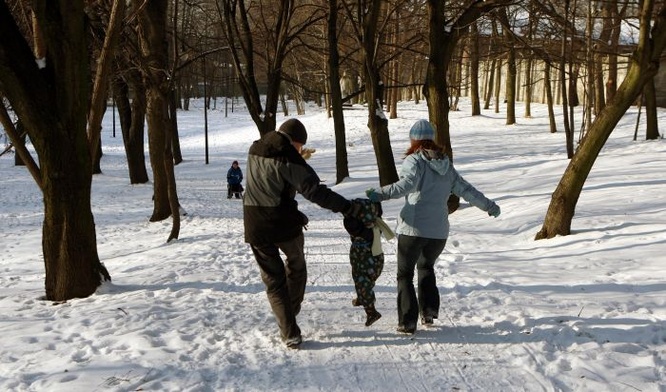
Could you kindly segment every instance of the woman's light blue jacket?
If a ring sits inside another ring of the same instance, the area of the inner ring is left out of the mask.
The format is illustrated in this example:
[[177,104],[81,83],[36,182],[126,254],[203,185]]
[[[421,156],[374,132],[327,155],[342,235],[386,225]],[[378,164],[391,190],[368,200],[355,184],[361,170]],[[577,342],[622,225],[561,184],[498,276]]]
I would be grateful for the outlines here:
[[455,169],[446,155],[430,150],[419,150],[405,158],[401,168],[398,181],[376,190],[383,200],[405,197],[405,203],[398,218],[396,233],[405,235],[435,239],[448,239],[449,227],[447,201],[451,193],[463,198],[472,205],[484,211],[488,211],[495,203],[487,198],[479,191],[466,181]]

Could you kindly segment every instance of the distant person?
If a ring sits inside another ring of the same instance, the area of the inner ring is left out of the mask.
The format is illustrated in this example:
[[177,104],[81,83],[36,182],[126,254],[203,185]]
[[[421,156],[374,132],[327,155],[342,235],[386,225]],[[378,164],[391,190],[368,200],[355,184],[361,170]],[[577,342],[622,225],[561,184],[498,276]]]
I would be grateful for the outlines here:
[[[397,264],[397,276],[398,296],[397,300],[398,320],[398,332],[411,334],[415,333],[419,313],[423,326],[431,326],[439,315],[440,299],[434,269],[435,263],[445,246],[449,233],[449,227],[447,201],[451,193],[464,198],[472,205],[495,217],[500,216],[500,207],[467,182],[455,169],[445,153],[443,148],[434,142],[434,129],[427,120],[418,120],[410,129],[411,146],[406,152],[404,161],[401,167],[399,181],[377,189],[369,189],[366,193],[369,199],[377,202],[389,199],[405,198],[405,203],[399,215],[396,231],[398,235]],[[418,297],[415,290],[413,281],[415,266],[418,271]]]
[[387,239],[392,239],[394,234],[381,218],[382,212],[381,203],[372,202],[368,199],[355,199],[362,207],[360,213],[356,216],[345,216],[343,225],[350,235],[352,242],[349,255],[356,295],[352,302],[353,306],[363,306],[366,314],[365,326],[370,326],[382,317],[376,309],[375,304],[376,300],[374,291],[375,283],[381,274],[384,266],[384,256],[381,243],[382,235]]
[[241,169],[240,169],[238,161],[233,161],[232,165],[227,173],[227,185],[228,193],[227,198],[231,199],[233,194],[238,200],[242,197],[242,193],[244,190],[242,186],[243,174]]
[[[295,197],[297,192],[310,201],[324,208],[349,215],[355,215],[360,209],[359,205],[350,201],[323,185],[313,168],[308,165],[300,154],[307,139],[307,133],[303,124],[295,119],[289,119],[282,124],[277,131],[267,133],[250,147],[247,162],[247,175],[244,199],[244,217],[245,241],[249,243],[260,269],[269,302],[276,319],[282,339],[289,348],[298,348],[302,342],[301,331],[296,321],[304,296],[307,274],[304,246],[303,228],[308,224],[308,218],[299,211]],[[280,257],[280,250],[285,256],[285,261]]]

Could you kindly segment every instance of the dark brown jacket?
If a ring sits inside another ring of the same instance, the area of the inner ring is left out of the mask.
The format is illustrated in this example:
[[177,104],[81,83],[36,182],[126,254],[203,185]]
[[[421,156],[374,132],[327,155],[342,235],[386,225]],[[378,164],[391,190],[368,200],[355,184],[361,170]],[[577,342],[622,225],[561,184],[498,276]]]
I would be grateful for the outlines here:
[[301,234],[303,226],[307,225],[307,217],[299,211],[295,196],[297,192],[308,200],[334,212],[342,212],[350,209],[350,201],[323,185],[314,170],[305,161],[291,144],[286,136],[276,132],[270,132],[252,144],[249,150],[246,168],[246,182],[244,198],[244,217],[245,241],[254,244],[275,243],[290,240]]

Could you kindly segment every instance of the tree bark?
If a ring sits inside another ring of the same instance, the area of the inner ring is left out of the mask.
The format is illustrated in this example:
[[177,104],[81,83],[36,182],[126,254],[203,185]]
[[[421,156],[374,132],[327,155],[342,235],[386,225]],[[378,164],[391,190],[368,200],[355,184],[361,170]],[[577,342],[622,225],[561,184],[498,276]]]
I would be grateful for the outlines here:
[[379,173],[379,181],[381,186],[396,182],[398,177],[388,132],[388,120],[385,115],[381,101],[381,88],[380,72],[376,57],[378,41],[377,36],[377,23],[382,5],[381,0],[374,0],[363,21],[363,37],[362,42],[363,50],[366,92],[368,101],[368,126],[370,131]]
[[177,195],[175,191],[175,176],[173,171],[172,138],[168,107],[168,96],[170,83],[167,77],[168,61],[168,46],[166,36],[166,29],[168,1],[164,0],[155,0],[145,4],[139,11],[140,47],[143,60],[143,75],[146,88],[146,102],[150,160],[153,173],[154,207],[150,222],[165,220],[171,215],[173,222],[172,231],[168,240],[178,237],[178,231],[180,220]]
[[129,95],[129,89],[128,84],[122,78],[116,78],[113,87],[114,96],[118,110],[125,151],[128,164],[129,178],[131,184],[143,184],[149,181],[148,175],[145,162],[144,139],[144,126],[146,109],[145,90],[139,74],[135,71],[129,71],[130,83],[134,92],[134,97],[130,104]]
[[342,102],[342,94],[340,84],[340,78],[339,65],[340,59],[338,47],[337,33],[338,5],[337,0],[329,0],[329,8],[327,24],[328,54],[328,89],[330,93],[330,105],[329,107],[332,112],[334,127],[336,155],[336,184],[342,182],[345,178],[349,177],[348,158],[346,147],[346,135]]
[[70,0],[34,3],[35,16],[42,32],[46,50],[46,57],[42,67],[38,67],[29,45],[21,34],[5,2],[0,3],[0,77],[0,85],[25,128],[39,156],[44,204],[44,217],[42,243],[45,268],[45,282],[46,300],[62,301],[91,295],[104,280],[111,280],[108,272],[99,259],[96,246],[95,226],[91,208],[92,162],[86,134],[86,121],[90,81],[83,2]]
[[652,78],[644,85],[643,94],[645,97],[646,119],[646,140],[656,140],[660,138],[658,123],[658,118],[656,96],[656,92],[654,78]]

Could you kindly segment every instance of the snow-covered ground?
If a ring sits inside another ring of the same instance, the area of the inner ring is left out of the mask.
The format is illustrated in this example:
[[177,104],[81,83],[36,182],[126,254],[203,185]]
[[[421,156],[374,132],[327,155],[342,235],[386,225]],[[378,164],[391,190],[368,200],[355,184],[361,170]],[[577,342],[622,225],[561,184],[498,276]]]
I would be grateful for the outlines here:
[[[378,309],[384,316],[371,327],[365,327],[363,310],[350,306],[354,294],[348,257],[349,240],[339,216],[299,198],[301,209],[311,218],[306,237],[308,285],[299,321],[305,340],[300,350],[288,350],[280,340],[252,254],[243,240],[241,201],[226,199],[225,173],[234,159],[245,169],[247,147],[259,134],[239,104],[225,119],[223,110],[209,111],[210,164],[205,164],[203,110],[194,103],[191,111],[178,113],[184,162],[176,167],[180,200],[186,211],[179,240],[166,244],[171,222],[150,223],[152,184],[130,186],[119,129],[113,139],[110,110],[104,120],[102,174],[94,177],[92,205],[96,222],[99,255],[114,279],[92,296],[58,305],[44,301],[44,268],[41,250],[42,199],[26,169],[14,166],[11,154],[0,157],[0,390],[7,391],[433,391],[666,391],[666,145],[663,140],[632,142],[637,110],[631,109],[610,138],[595,165],[579,201],[570,236],[534,241],[556,186],[567,164],[564,133],[549,134],[545,106],[533,105],[533,118],[519,118],[517,125],[505,126],[504,112],[471,117],[468,104],[450,115],[455,164],[464,177],[501,206],[502,214],[497,220],[465,203],[451,218],[451,236],[436,267],[442,302],[440,318],[431,329],[420,328],[413,337],[396,333],[395,241],[385,244],[386,267],[377,284]],[[309,130],[309,146],[317,150],[309,162],[328,185],[349,198],[362,197],[365,189],[378,185],[378,175],[367,128],[367,111],[359,106],[345,112],[351,177],[335,187],[334,124],[315,106],[299,118]],[[425,104],[401,103],[398,118],[389,123],[396,164],[400,165],[412,122],[428,116]],[[384,202],[385,220],[394,226],[402,200]],[[666,132],[666,110],[659,111],[661,132]]]

